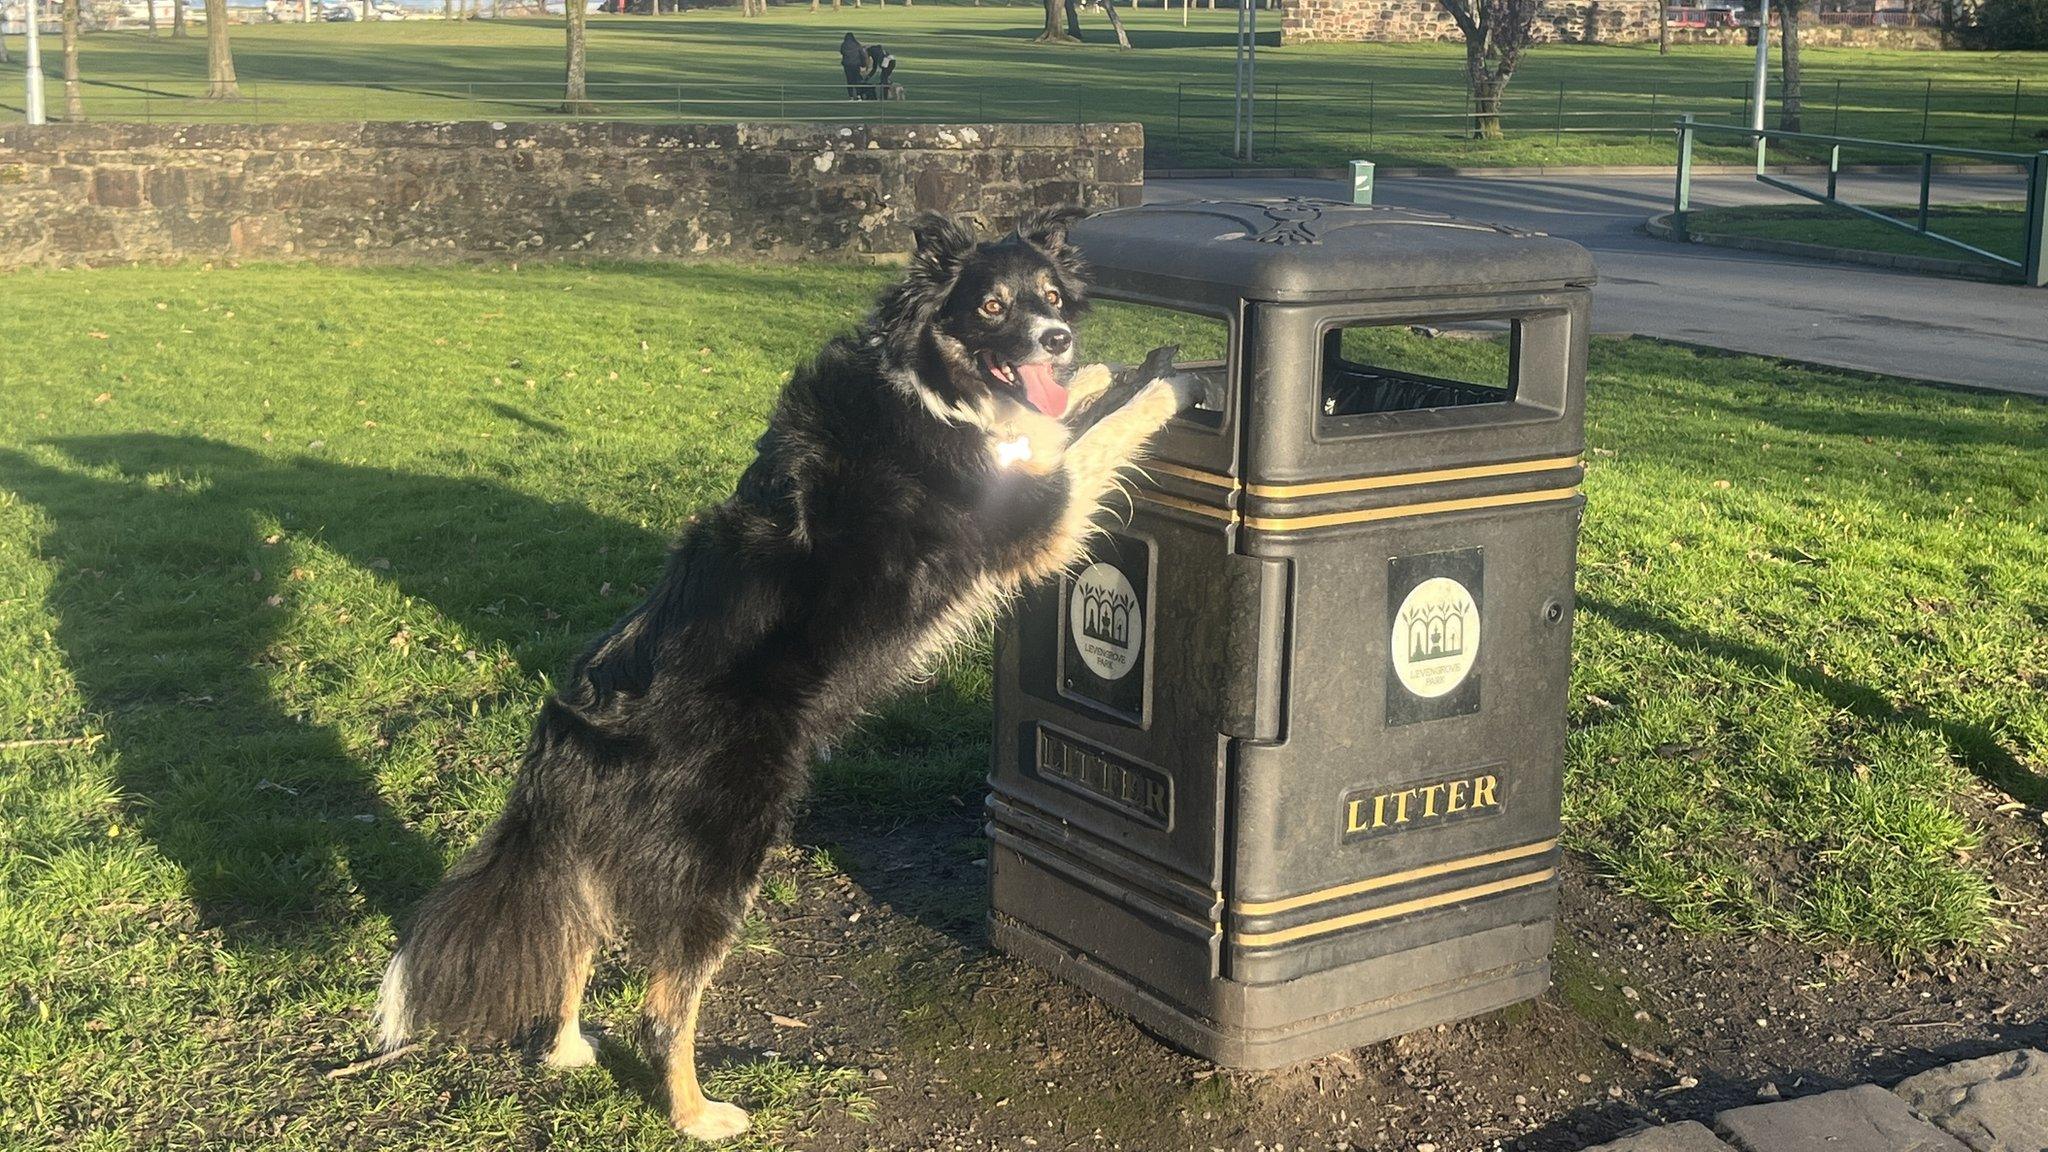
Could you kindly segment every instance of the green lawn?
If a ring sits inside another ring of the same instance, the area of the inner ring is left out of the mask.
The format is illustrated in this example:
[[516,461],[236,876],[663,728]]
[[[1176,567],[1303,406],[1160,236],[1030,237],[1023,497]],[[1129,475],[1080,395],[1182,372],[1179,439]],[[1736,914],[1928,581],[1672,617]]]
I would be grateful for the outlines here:
[[[1233,11],[1196,11],[1185,30],[1178,15],[1149,7],[1126,14],[1137,50],[1117,52],[1094,14],[1084,26],[1094,42],[1080,47],[1037,46],[1038,9],[1028,6],[875,6],[814,14],[794,3],[751,21],[717,9],[659,18],[595,17],[590,40],[591,75],[601,115],[648,118],[881,117],[926,120],[1133,118],[1145,122],[1154,164],[1226,164],[1232,137]],[[1668,163],[1674,151],[1665,128],[1683,111],[1720,122],[1743,120],[1751,54],[1739,47],[1681,46],[1663,58],[1650,46],[1537,46],[1509,89],[1507,141],[1484,143],[1462,138],[1462,48],[1434,45],[1270,46],[1259,54],[1256,156],[1260,163],[1336,165],[1361,156],[1389,165]],[[249,99],[225,104],[203,101],[204,42],[125,32],[88,35],[81,52],[88,116],[126,119],[527,119],[557,115],[563,34],[552,20],[426,21],[236,27],[236,62]],[[1885,52],[1813,48],[1805,53],[1808,130],[1904,140],[1927,137],[1939,143],[2026,148],[2048,123],[2048,54]],[[895,49],[911,100],[886,106],[848,103],[836,69],[836,41],[847,30]],[[17,101],[19,62],[0,68],[0,101]],[[62,108],[52,79],[50,108]]]
[[[497,807],[548,677],[645,588],[677,523],[730,488],[788,365],[861,313],[880,273],[862,268],[705,265],[358,270],[285,267],[135,269],[0,276],[0,306],[16,332],[0,376],[0,833],[0,1143],[12,1146],[486,1149],[521,1146],[673,1148],[639,1074],[549,1074],[492,1052],[451,1053],[338,1080],[319,1072],[363,1054],[365,1015],[395,922]],[[2048,406],[1631,342],[1599,342],[1595,348],[1566,823],[1577,857],[1697,931],[1756,930],[1919,957],[1999,944],[1999,894],[1985,814],[2004,800],[2048,807]],[[985,653],[971,650],[837,751],[818,784],[833,806],[876,816],[973,804],[989,735]],[[841,1065],[743,1056],[720,1064],[718,1087],[761,1109],[760,1148],[824,1110],[888,1108]],[[772,949],[809,929],[775,919],[831,857],[780,864],[750,946]],[[630,975],[600,979],[593,1016],[626,1021],[641,988]],[[1444,364],[1492,350],[1438,340]]]
[[[1871,251],[1970,261],[1995,266],[1974,254],[1823,205],[1718,207],[1689,214],[1688,229],[1700,233],[1753,236]],[[2018,203],[1937,206],[1930,209],[1929,229],[2008,259],[2019,260],[2025,239],[2024,206]],[[1916,206],[1870,206],[1874,210],[1910,222],[1917,218]]]

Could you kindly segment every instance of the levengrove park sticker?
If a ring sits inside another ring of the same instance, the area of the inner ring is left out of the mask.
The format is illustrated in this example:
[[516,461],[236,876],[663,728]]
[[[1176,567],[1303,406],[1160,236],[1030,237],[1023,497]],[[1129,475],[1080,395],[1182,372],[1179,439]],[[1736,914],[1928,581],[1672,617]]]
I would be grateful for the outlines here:
[[1069,629],[1075,648],[1087,668],[1104,681],[1118,681],[1137,667],[1142,651],[1146,626],[1137,591],[1122,571],[1111,563],[1095,562],[1083,570],[1077,578],[1069,600]]
[[1387,721],[1395,725],[1470,713],[1479,708],[1479,682],[1475,670],[1482,645],[1482,609],[1483,557],[1479,548],[1394,558],[1390,563],[1388,595],[1390,676],[1387,693]]

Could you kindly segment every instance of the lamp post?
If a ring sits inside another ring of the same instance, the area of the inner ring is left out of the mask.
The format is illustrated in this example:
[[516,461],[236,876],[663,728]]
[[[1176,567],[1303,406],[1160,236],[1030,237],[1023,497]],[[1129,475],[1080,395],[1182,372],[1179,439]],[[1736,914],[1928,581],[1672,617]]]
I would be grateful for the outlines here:
[[31,125],[45,124],[43,73],[41,63],[38,25],[40,0],[23,0],[23,8],[26,20],[24,71],[24,107],[26,122]]
[[1768,45],[1770,30],[1770,0],[1760,0],[1759,7],[1757,45],[1754,66],[1754,94],[1751,115],[1751,128],[1760,132],[1765,127],[1765,104],[1767,93]]

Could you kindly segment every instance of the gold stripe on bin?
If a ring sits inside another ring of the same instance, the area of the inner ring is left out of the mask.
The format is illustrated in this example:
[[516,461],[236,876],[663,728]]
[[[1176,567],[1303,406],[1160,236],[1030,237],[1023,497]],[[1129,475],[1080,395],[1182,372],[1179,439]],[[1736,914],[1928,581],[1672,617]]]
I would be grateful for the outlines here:
[[1205,485],[1235,490],[1240,484],[1234,477],[1164,461],[1153,460],[1142,463],[1138,467],[1141,472],[1158,472]]
[[1193,513],[1230,523],[1237,522],[1238,514],[1235,510],[1208,505],[1166,494],[1147,490],[1139,490],[1136,495],[1144,501]]
[[1232,942],[1239,946],[1256,948],[1276,945],[1468,901],[1536,886],[1555,878],[1558,869],[1551,867],[1540,871],[1370,909],[1346,915],[1263,933],[1232,933]]
[[1580,489],[1575,486],[1499,495],[1407,504],[1324,514],[1299,516],[1244,516],[1243,523],[1248,527],[1269,532],[1285,532],[1470,510],[1567,500],[1579,494]]
[[1510,462],[1287,485],[1250,484],[1247,490],[1256,497],[1284,499],[1439,483],[1478,478],[1516,475],[1578,467],[1583,463],[1583,455],[1576,455],[1527,461]]
[[1313,904],[1331,901],[1455,872],[1475,869],[1549,853],[1558,845],[1555,838],[1535,843],[1438,863],[1273,900],[1232,902],[1231,911],[1239,916],[1264,916],[1288,911]]

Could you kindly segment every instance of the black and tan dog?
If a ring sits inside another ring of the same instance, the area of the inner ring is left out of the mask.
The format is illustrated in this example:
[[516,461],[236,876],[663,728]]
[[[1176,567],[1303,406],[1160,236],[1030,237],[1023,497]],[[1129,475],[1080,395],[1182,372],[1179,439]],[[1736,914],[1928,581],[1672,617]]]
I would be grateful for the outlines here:
[[565,691],[543,707],[506,811],[420,907],[385,975],[378,1011],[381,1043],[394,1048],[420,1028],[474,1037],[538,1037],[557,1066],[588,1064],[595,1055],[577,1020],[595,952],[618,936],[651,972],[641,1037],[665,1077],[675,1127],[708,1140],[744,1131],[746,1113],[700,1093],[692,1054],[700,993],[734,940],[771,848],[786,834],[813,752],[1018,589],[1073,565],[1117,476],[1190,396],[1192,381],[1166,376],[1170,349],[1117,380],[1102,366],[1074,369],[1073,322],[1085,306],[1082,271],[1064,236],[1071,212],[1028,217],[1012,234],[986,243],[944,218],[920,220],[911,268],[857,333],[834,340],[789,382],[734,496],[689,523],[658,587],[580,659]]

